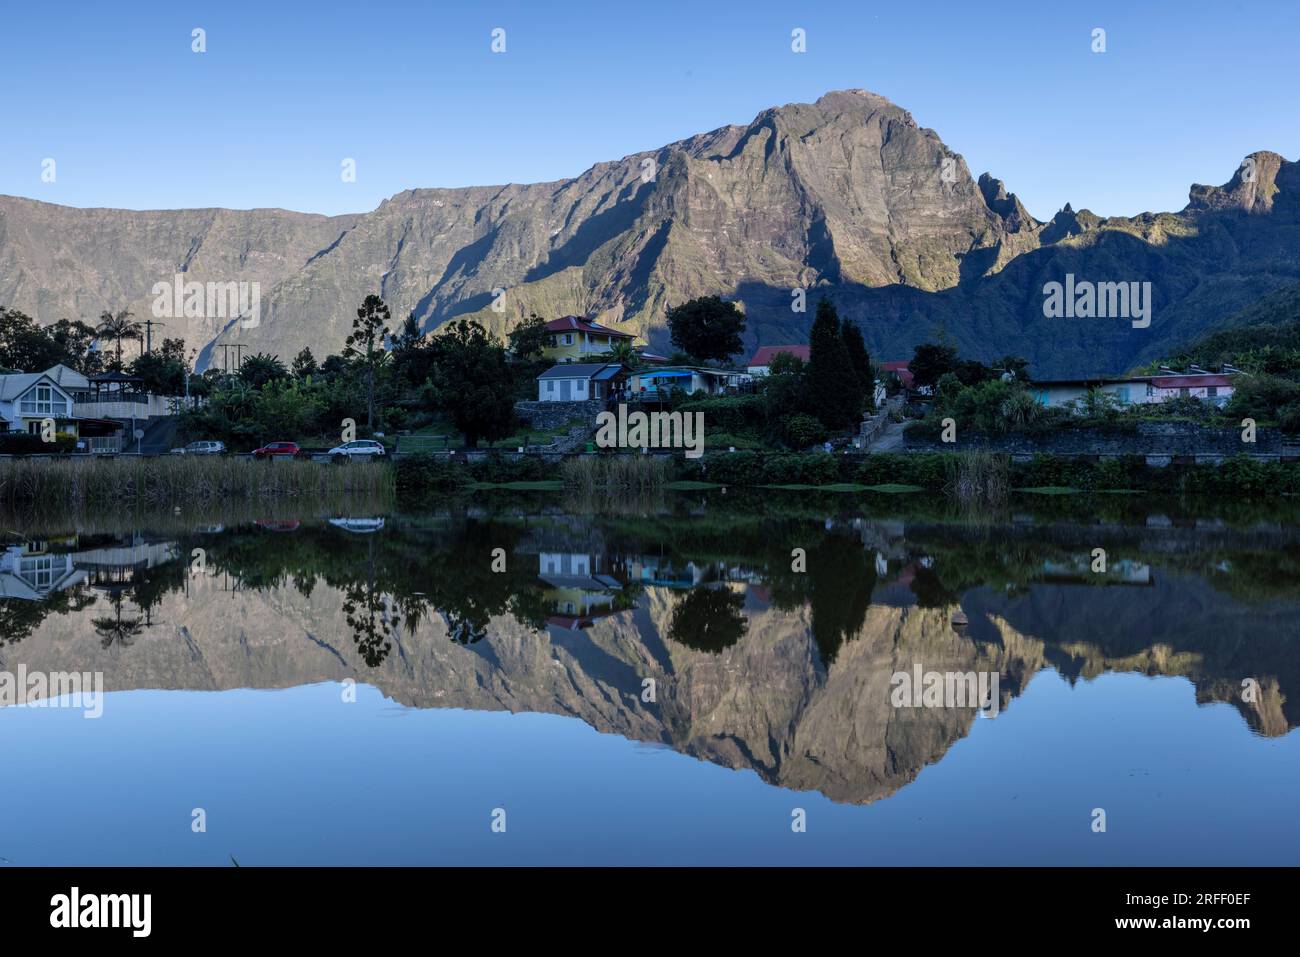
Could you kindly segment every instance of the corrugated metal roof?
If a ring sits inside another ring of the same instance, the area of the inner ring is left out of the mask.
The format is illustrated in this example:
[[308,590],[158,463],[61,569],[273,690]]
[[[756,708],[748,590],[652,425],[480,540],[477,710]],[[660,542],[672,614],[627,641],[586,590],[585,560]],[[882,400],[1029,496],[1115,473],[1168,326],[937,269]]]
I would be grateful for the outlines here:
[[633,335],[606,327],[583,317],[575,316],[566,316],[547,323],[544,328],[548,332],[556,332],[579,331],[622,338],[633,339]]
[[620,364],[598,363],[559,363],[540,375],[537,379],[595,379],[602,380],[611,378],[619,374],[624,369]]
[[793,355],[805,361],[810,359],[810,346],[806,344],[801,345],[783,345],[763,346],[758,349],[748,362],[747,366],[768,366],[777,354],[784,353]]

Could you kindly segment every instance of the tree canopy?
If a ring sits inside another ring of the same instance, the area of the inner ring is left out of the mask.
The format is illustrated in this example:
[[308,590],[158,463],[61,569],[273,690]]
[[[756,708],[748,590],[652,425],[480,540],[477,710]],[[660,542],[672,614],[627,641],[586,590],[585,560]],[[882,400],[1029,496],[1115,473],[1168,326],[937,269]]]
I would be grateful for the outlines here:
[[673,344],[698,360],[723,362],[743,349],[742,335],[745,329],[745,316],[735,303],[724,301],[715,295],[691,300],[681,305],[667,309],[667,321]]

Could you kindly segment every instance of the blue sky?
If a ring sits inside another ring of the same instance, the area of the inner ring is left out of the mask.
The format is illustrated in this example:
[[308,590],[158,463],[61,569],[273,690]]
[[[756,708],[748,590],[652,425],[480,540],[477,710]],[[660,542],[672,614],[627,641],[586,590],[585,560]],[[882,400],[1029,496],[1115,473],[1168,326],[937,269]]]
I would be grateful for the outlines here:
[[[274,206],[329,214],[368,210],[403,188],[544,181],[576,175],[588,166],[730,123],[745,123],[767,106],[812,100],[830,89],[863,87],[891,98],[965,157],[974,175],[988,170],[1017,192],[1033,214],[1046,219],[1067,201],[1107,216],[1183,207],[1191,182],[1223,183],[1251,150],[1272,149],[1293,160],[1300,154],[1300,113],[1293,101],[1300,7],[1294,0],[963,3],[933,0],[910,3],[474,3],[168,3],[144,1],[130,4],[7,4],[0,27],[0,192],[71,205],[142,208]],[[807,53],[791,53],[790,34],[797,26],[807,31]],[[191,29],[206,29],[207,53],[191,52]],[[491,30],[505,28],[506,53],[491,53]],[[1093,28],[1106,29],[1106,53],[1091,52]],[[356,183],[341,181],[342,159],[356,159]],[[57,161],[55,183],[40,179],[45,158]]]

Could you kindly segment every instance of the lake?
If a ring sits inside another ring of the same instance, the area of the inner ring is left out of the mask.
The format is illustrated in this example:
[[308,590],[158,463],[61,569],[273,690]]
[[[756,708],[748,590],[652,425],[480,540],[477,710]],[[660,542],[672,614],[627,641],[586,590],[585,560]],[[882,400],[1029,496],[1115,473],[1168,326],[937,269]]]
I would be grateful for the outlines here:
[[[6,517],[0,575],[0,672],[10,676],[0,717],[7,785],[0,794],[0,857],[15,865],[527,864],[1206,865],[1300,864],[1300,528],[1295,505],[1164,502],[1130,496],[1020,498],[1004,512],[971,515],[922,496],[715,490],[585,502],[556,493],[482,492],[446,501],[338,511],[278,505],[225,512]],[[85,676],[84,694],[48,698],[72,672]]]

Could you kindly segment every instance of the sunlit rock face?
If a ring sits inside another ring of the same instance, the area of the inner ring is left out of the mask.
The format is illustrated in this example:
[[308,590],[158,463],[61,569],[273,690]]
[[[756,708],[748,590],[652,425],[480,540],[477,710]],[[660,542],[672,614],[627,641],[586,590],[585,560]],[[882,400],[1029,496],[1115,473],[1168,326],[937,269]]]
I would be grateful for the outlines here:
[[[750,319],[745,346],[806,341],[813,310],[792,311],[792,289],[830,297],[863,328],[872,353],[902,358],[941,322],[964,355],[985,359],[1022,353],[1039,376],[1123,371],[1141,358],[1160,356],[1224,316],[1293,280],[1300,253],[1298,168],[1273,152],[1254,153],[1223,187],[1194,186],[1184,211],[1105,219],[1068,206],[1047,221],[1036,220],[1004,184],[986,173],[976,182],[962,157],[902,108],[868,91],[846,90],[764,111],[747,124],[728,126],[590,168],[574,178],[550,183],[403,191],[370,212],[329,217],[275,209],[143,211],[71,208],[0,196],[0,304],[26,311],[42,322],[95,317],[106,307],[165,319],[164,335],[184,338],[209,363],[225,341],[290,358],[305,346],[321,356],[341,349],[357,306],[370,292],[383,295],[398,318],[413,311],[427,330],[455,317],[471,316],[501,333],[525,316],[587,315],[668,348],[663,307],[714,293],[741,300]],[[1157,310],[1143,338],[1100,323],[1044,325],[1041,286],[1069,271],[1088,281],[1152,281]],[[181,276],[186,283],[256,282],[260,289],[257,322],[238,321],[203,309],[157,315],[154,287]]]

